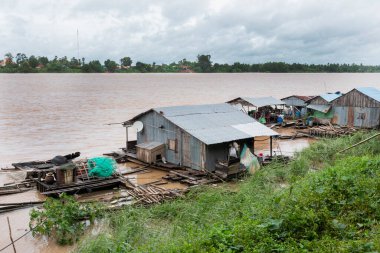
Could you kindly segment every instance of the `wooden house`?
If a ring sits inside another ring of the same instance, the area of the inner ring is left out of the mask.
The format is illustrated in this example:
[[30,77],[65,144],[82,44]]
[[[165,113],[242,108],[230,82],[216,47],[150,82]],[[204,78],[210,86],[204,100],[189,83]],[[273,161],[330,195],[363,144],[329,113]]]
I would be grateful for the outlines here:
[[348,126],[364,128],[379,128],[380,124],[380,90],[372,87],[362,87],[360,88],[356,88],[350,91],[344,95],[338,98],[334,99],[331,103],[333,107],[333,112],[332,123],[343,126]]
[[[271,141],[273,136],[277,136],[278,133],[263,125],[243,112],[228,104],[225,103],[221,104],[180,106],[154,108],[140,114],[125,122],[124,126],[128,128],[137,122],[143,126],[137,134],[137,147],[153,146],[158,147],[164,144],[164,149],[159,156],[169,163],[198,170],[206,169],[214,172],[217,161],[227,161],[230,154],[230,148],[238,144],[240,148],[243,148],[244,144],[253,150],[255,137],[260,136],[270,136]],[[154,162],[155,157],[151,157],[150,162]],[[156,144],[151,145],[152,141]]]

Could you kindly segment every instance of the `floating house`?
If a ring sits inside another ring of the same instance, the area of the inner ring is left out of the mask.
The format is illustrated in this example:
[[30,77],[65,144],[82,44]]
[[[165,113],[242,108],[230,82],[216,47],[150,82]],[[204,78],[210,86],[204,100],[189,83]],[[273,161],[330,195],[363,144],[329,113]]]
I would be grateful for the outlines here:
[[306,96],[296,95],[292,95],[281,99],[286,105],[287,106],[291,109],[288,116],[292,116],[294,118],[299,115],[300,116],[304,116],[306,113],[306,108],[307,104],[306,101],[307,101],[315,97],[316,96]]
[[271,97],[256,97],[258,98],[250,97],[239,97],[229,101],[227,103],[231,104],[257,119],[263,118],[266,120],[261,123],[277,122],[277,115],[282,113],[284,108],[285,102],[270,96]]
[[[226,161],[230,155],[231,147],[239,146],[241,151],[245,143],[252,151],[254,148],[255,137],[262,136],[270,136],[270,143],[272,143],[272,136],[277,136],[278,133],[263,125],[243,112],[228,104],[224,103],[223,104],[195,105],[154,108],[144,112],[125,122],[124,126],[128,128],[134,125],[139,125],[139,129],[137,133],[137,142],[136,149],[141,149],[140,154],[147,161],[153,162],[161,159],[169,163],[198,170],[206,169],[214,172],[217,161]],[[144,151],[153,154],[157,154],[156,157],[144,154]]]
[[355,88],[344,95],[334,99],[331,103],[333,107],[333,111],[332,123],[343,126],[348,126],[366,128],[379,128],[380,124],[380,90],[372,87],[363,87],[359,88]]
[[309,105],[305,106],[311,111],[311,114],[318,123],[321,123],[326,124],[330,122],[333,117],[333,112],[331,102],[335,99],[339,98],[343,94],[339,92],[335,92],[337,93],[328,93],[317,96],[305,102]]

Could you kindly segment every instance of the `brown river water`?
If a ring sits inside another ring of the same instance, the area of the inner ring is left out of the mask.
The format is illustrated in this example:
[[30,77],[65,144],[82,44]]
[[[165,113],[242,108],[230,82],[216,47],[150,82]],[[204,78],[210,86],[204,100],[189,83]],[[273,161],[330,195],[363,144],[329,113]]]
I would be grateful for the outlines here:
[[[125,129],[118,124],[110,125],[106,124],[122,122],[143,111],[153,107],[178,105],[220,103],[241,96],[272,96],[280,98],[294,94],[309,95],[338,91],[346,92],[354,87],[369,86],[380,88],[380,74],[285,74],[245,73],[243,74],[0,74],[0,167],[5,167],[15,162],[50,159],[56,155],[62,155],[78,151],[82,153],[82,157],[89,157],[116,150],[125,145]],[[0,248],[9,243],[8,230],[6,217],[9,216],[12,227],[13,238],[17,238],[28,229],[29,209],[23,209],[0,216]],[[16,243],[17,252],[68,252],[72,247],[60,247],[45,238],[35,239],[29,234]],[[285,155],[308,146],[308,141],[300,139],[295,146],[294,141],[286,140],[274,143],[274,149],[280,150]],[[0,197],[0,203],[23,201],[34,201],[43,199],[35,190],[24,193]],[[166,173],[153,171],[130,176],[138,183],[145,183],[161,178]],[[6,173],[0,171],[0,184],[14,180]],[[267,144],[263,143],[259,148],[267,153]],[[14,252],[11,247],[3,252]],[[130,132],[131,139],[135,137],[135,133]],[[86,198],[94,196],[82,196]]]

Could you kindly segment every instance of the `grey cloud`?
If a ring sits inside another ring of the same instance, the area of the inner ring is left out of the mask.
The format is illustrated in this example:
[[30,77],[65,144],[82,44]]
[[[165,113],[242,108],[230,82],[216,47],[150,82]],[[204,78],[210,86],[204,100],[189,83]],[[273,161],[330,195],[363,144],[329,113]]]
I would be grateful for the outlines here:
[[370,64],[379,64],[380,16],[376,13],[380,8],[380,2],[373,0],[362,1],[340,0],[335,1],[319,0],[304,1],[300,0],[243,0],[233,1],[223,0],[153,1],[81,0],[65,1],[43,0],[35,1],[5,0],[0,11],[1,39],[0,46],[0,54],[22,52],[29,54],[55,56],[76,56],[76,30],[79,29],[81,58],[103,60],[110,58],[117,60],[126,55],[131,56],[134,61],[138,60],[148,62],[167,63],[185,58],[194,60],[198,53],[211,53],[213,62],[225,62],[232,63],[236,61],[251,63],[269,61],[304,62],[308,63],[351,62]]

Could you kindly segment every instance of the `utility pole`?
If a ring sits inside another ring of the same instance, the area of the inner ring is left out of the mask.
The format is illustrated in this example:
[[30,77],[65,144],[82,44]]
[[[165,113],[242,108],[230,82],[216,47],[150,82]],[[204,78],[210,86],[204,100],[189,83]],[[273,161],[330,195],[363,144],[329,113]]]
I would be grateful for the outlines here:
[[79,52],[79,30],[77,27],[77,59],[79,60],[80,59],[79,56],[80,55]]

